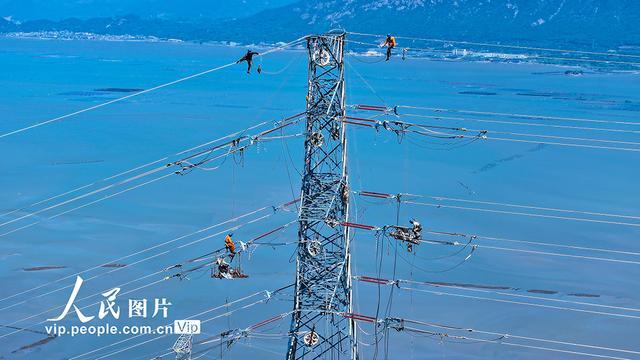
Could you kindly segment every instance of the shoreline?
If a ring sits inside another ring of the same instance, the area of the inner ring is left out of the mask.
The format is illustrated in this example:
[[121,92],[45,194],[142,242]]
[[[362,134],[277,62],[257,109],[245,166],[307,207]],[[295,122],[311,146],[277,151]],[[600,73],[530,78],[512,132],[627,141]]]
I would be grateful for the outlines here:
[[160,43],[181,44],[214,46],[239,47],[257,47],[268,48],[280,46],[287,43],[283,41],[272,43],[251,43],[247,44],[234,41],[218,40],[220,41],[203,41],[185,40],[174,38],[161,38],[154,36],[132,35],[127,34],[123,35],[108,35],[86,32],[75,32],[63,30],[65,31],[49,31],[27,32],[16,32],[0,33],[0,38],[7,39],[51,40],[66,41],[94,41],[117,42],[127,42]]
[[[417,54],[408,54],[406,58],[421,60],[495,63],[516,64],[533,64],[571,68],[587,69],[600,72],[640,74],[640,66],[632,63],[628,65],[607,63],[603,65],[588,64],[580,59],[564,59],[560,62],[553,62],[530,54],[504,53],[492,51],[478,51],[454,48],[450,51],[434,53],[425,49]],[[89,41],[108,42],[161,44],[177,44],[218,47],[229,47],[269,49],[283,45],[285,42],[281,41],[273,43],[252,43],[246,44],[241,42],[220,40],[216,41],[201,41],[185,40],[174,38],[161,38],[154,36],[130,35],[106,35],[87,32],[75,32],[63,30],[59,31],[18,32],[0,33],[0,39],[6,39],[54,41]],[[347,51],[350,55],[362,58],[370,58],[384,55],[376,49],[364,47],[360,49]],[[284,51],[297,51],[304,50],[304,46],[296,46]]]

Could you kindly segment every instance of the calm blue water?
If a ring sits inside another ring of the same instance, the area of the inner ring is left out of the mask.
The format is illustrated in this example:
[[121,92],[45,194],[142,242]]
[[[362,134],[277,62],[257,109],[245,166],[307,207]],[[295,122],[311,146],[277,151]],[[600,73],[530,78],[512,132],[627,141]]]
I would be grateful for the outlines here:
[[[302,50],[272,54],[261,61],[265,73],[247,76],[242,65],[1,140],[0,212],[4,213],[217,138],[265,120],[276,120],[303,110],[306,92],[306,55]],[[300,187],[298,171],[302,163],[302,141],[295,139],[260,144],[245,153],[244,162],[227,160],[218,171],[195,171],[186,176],[174,176],[50,220],[45,219],[70,207],[57,209],[34,218],[43,223],[0,238],[0,298],[27,290],[258,208],[287,202]],[[639,216],[639,153],[486,140],[447,150],[441,140],[405,139],[399,143],[395,136],[353,127],[349,129],[349,170],[353,189],[394,193],[403,192]],[[564,67],[394,59],[392,64],[350,57],[347,72],[347,103],[399,104],[640,122],[640,84],[638,75],[585,71],[584,77],[563,76]],[[0,98],[0,133],[113,99],[123,94],[93,91],[102,88],[146,88],[237,59],[244,50],[191,44],[1,40],[0,58],[2,90]],[[464,258],[449,247],[421,244],[415,256],[398,249],[414,268],[398,257],[396,278],[505,286],[522,289],[515,294],[638,308],[640,265],[502,251],[479,248],[466,263],[445,272]],[[637,350],[638,319],[634,319],[396,290],[390,315],[495,332]],[[406,205],[399,210],[402,224],[412,217],[420,219],[426,228],[505,238],[640,252],[640,232],[637,227]],[[293,247],[262,247],[242,262],[249,279],[233,281],[213,280],[203,271],[182,282],[174,279],[123,296],[120,305],[126,311],[126,298],[165,297],[171,301],[170,319],[180,319],[258,291],[284,286],[294,281]],[[513,359],[568,358],[567,354],[390,332],[389,358]],[[128,264],[169,249],[168,253],[84,283],[79,298],[103,291],[223,246],[221,234],[192,246],[164,248],[122,261]],[[65,359],[122,340],[125,336],[58,338],[42,346],[16,351],[43,338],[41,334],[23,332],[0,339],[0,356],[19,359]],[[73,283],[71,279],[1,302],[0,308],[19,302],[25,303],[0,312],[0,326],[66,303],[71,288],[40,297],[35,296]],[[422,119],[425,124],[638,142],[637,134]],[[232,328],[240,328],[292,309],[289,295],[204,324],[202,338]],[[281,358],[287,340],[251,338],[235,343],[224,355],[224,359]],[[395,223],[396,211],[394,203],[353,197],[353,218],[359,222],[377,225]],[[369,233],[357,232],[353,244],[353,274],[376,275],[376,239]],[[477,244],[637,261],[638,256],[582,251],[482,240]],[[285,212],[235,231],[236,239],[249,239],[294,219],[296,212]],[[355,311],[373,316],[376,310],[377,288],[371,284],[354,282]],[[171,346],[176,336],[168,336],[113,356],[118,359],[151,358]],[[440,289],[445,292],[635,315],[639,313],[449,289]],[[363,323],[361,352],[366,360],[373,355],[371,328]],[[57,310],[14,324],[44,331],[43,319],[59,315]],[[382,277],[393,277],[393,249],[385,245]],[[86,356],[91,359],[154,337],[146,336]],[[124,293],[166,276],[164,272],[121,287]],[[270,241],[287,242],[296,240],[296,228],[292,227]],[[640,130],[638,126],[572,123],[568,125]],[[285,334],[289,324],[288,319],[262,330]],[[540,295],[525,292],[528,288],[559,291],[557,295]],[[2,233],[32,222],[27,219],[1,227]],[[37,266],[65,266],[59,270],[23,271]],[[599,294],[599,298],[579,298],[569,293]],[[83,275],[85,279],[112,269],[99,269]],[[79,323],[73,313],[66,320],[67,325]],[[220,357],[219,348],[207,354],[208,358]],[[86,306],[98,300],[94,298],[77,302]],[[221,310],[202,316],[202,320],[221,314]],[[203,235],[175,242],[182,245]],[[147,320],[143,324],[158,325],[164,322]],[[454,203],[461,206],[481,207],[485,205]],[[84,312],[96,315],[97,305]],[[490,340],[496,336],[468,335]],[[205,234],[227,229],[226,225]],[[0,336],[13,330],[2,328]]]

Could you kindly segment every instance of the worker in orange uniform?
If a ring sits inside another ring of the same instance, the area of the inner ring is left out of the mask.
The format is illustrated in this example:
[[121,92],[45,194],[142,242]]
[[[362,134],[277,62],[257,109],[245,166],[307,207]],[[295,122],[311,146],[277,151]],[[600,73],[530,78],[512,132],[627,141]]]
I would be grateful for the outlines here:
[[391,34],[388,34],[386,39],[384,43],[380,47],[387,46],[386,56],[386,60],[384,61],[389,61],[391,56],[392,49],[397,45],[395,37],[391,36]]
[[226,249],[230,252],[230,260],[232,261],[236,253],[235,250],[235,245],[232,238],[233,233],[230,233],[226,235],[225,240],[225,245]]

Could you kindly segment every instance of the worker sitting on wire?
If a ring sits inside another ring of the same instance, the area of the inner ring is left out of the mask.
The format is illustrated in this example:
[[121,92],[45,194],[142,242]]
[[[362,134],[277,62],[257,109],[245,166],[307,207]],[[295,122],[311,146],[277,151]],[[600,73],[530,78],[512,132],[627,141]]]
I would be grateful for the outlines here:
[[409,221],[412,226],[412,231],[414,240],[415,239],[419,239],[421,238],[422,226],[417,220],[413,219],[412,219]]
[[391,36],[391,34],[388,34],[385,41],[381,46],[382,47],[387,46],[386,56],[386,60],[384,61],[389,61],[391,56],[392,49],[397,45],[395,37]]
[[227,278],[231,277],[230,270],[230,265],[221,257],[220,257],[216,259],[216,263],[218,267],[218,272],[220,276],[220,277],[224,277]]
[[236,253],[235,249],[235,245],[232,238],[233,234],[234,233],[230,233],[226,235],[225,240],[225,246],[226,250],[230,253],[230,260],[232,261]]
[[235,63],[238,64],[244,61],[246,61],[248,65],[247,72],[247,74],[250,74],[251,68],[252,68],[253,58],[254,55],[260,55],[258,54],[260,53],[249,50],[247,50],[247,53]]

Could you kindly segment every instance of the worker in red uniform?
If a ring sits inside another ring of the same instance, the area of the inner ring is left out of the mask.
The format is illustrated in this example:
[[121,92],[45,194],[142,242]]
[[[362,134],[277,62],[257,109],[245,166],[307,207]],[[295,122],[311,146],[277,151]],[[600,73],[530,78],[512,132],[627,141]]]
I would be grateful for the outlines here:
[[386,60],[384,61],[389,61],[391,56],[392,49],[397,45],[395,37],[391,36],[391,34],[388,34],[386,39],[384,43],[380,46],[387,46],[386,56]]

